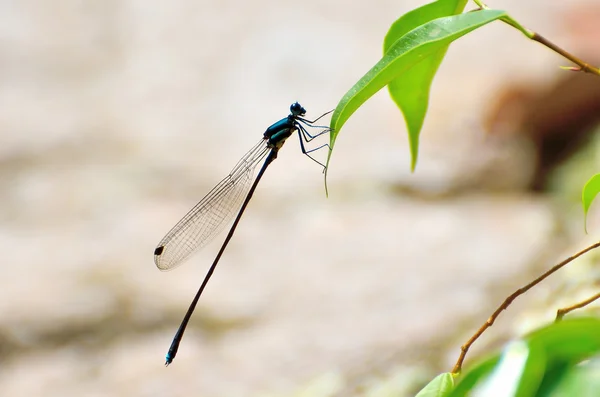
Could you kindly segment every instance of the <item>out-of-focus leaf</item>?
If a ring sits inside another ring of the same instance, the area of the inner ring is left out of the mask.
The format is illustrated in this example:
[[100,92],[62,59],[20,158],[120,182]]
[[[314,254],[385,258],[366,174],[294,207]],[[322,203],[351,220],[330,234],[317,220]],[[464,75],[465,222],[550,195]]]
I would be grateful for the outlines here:
[[[562,385],[563,379],[583,361],[600,355],[600,318],[570,318],[532,332],[522,339],[528,345],[527,358],[524,365],[518,366],[521,374],[517,391],[513,395],[521,397],[544,395],[549,395]],[[455,397],[476,394],[486,382],[491,381],[501,373],[504,356],[495,355],[477,365],[460,380],[450,396]],[[558,396],[562,394],[552,394]]]
[[448,373],[444,373],[439,375],[435,378],[422,389],[415,397],[445,397],[449,395],[453,388],[454,384],[454,380],[452,374]]
[[587,217],[588,211],[592,203],[596,196],[600,191],[600,174],[596,174],[587,181],[582,191],[582,201],[584,213],[584,228],[587,234]]
[[464,397],[483,379],[491,373],[500,360],[500,356],[497,354],[483,361],[478,364],[464,375],[460,374],[459,382],[450,395],[450,397]]
[[546,357],[544,349],[532,342],[527,343],[523,341],[519,342],[526,346],[527,350],[527,356],[523,366],[520,370],[519,378],[514,396],[517,397],[524,397],[535,396],[540,385],[543,382],[546,369]]
[[533,332],[526,336],[526,340],[534,342],[544,349],[548,367],[550,368],[554,362],[577,363],[585,359],[600,353],[600,319],[596,318],[569,318]]
[[[600,356],[587,363],[570,368],[561,378],[560,382],[553,389],[548,391],[546,395],[549,397],[574,396],[581,397],[594,397],[598,396],[600,389]],[[544,390],[539,390],[542,393],[547,392]]]

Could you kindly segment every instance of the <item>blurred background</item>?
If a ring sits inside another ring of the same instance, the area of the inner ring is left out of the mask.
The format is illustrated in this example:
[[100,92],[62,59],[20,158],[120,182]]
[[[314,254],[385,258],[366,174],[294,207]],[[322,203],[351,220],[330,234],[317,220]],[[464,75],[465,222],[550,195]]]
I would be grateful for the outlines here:
[[[164,357],[177,327],[223,239],[224,234],[174,272],[159,272],[151,255],[159,239],[258,141],[267,126],[288,114],[290,103],[300,101],[311,119],[335,107],[342,95],[380,58],[383,38],[392,21],[424,1],[351,2],[336,0],[285,2],[110,0],[99,2],[0,1],[0,245],[2,252],[0,300],[0,389],[5,396],[365,396],[410,395],[437,372],[450,370],[462,344],[508,294],[554,264],[599,238],[600,214],[592,209],[585,236],[579,198],[583,183],[598,170],[600,79],[558,69],[569,62],[498,22],[453,43],[435,79],[416,172],[412,174],[403,117],[383,90],[348,121],[338,140],[329,171],[329,198],[325,197],[321,168],[301,154],[297,139],[290,139],[266,174],[191,321],[174,364],[164,369]],[[530,327],[552,320],[556,309],[593,294],[599,278],[593,252],[514,304],[474,348],[467,360]],[[507,0],[489,4],[507,10],[515,19],[590,62],[600,63],[597,43],[600,6],[597,1],[548,2]]]

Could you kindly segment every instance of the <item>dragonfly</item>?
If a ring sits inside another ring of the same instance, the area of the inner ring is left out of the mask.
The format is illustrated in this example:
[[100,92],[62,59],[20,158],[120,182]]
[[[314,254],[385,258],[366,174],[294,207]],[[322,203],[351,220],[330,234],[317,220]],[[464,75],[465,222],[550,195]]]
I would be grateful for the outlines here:
[[[157,267],[163,271],[170,270],[180,265],[191,255],[204,246],[223,230],[235,215],[234,221],[225,239],[187,311],[174,337],[166,356],[165,366],[170,365],[175,358],[187,326],[199,300],[220,259],[233,235],[244,212],[258,184],[269,165],[276,159],[279,151],[285,142],[294,132],[298,133],[302,153],[323,167],[325,172],[325,166],[309,154],[324,147],[331,147],[327,144],[306,151],[305,144],[332,130],[324,126],[314,125],[318,121],[332,110],[311,121],[304,118],[306,110],[296,101],[290,107],[290,115],[274,123],[266,129],[261,140],[242,157],[227,176],[223,179],[170,230],[158,244],[154,251],[154,260]],[[251,183],[255,168],[264,158],[264,161],[253,183]],[[323,129],[313,135],[309,133],[307,127]]]

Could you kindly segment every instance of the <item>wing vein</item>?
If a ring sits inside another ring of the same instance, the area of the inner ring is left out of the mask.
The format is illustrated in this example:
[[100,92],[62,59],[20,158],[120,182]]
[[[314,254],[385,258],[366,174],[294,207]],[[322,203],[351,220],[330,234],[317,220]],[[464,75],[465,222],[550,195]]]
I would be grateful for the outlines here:
[[266,140],[262,139],[241,158],[228,175],[224,178],[179,221],[165,236],[159,243],[155,252],[155,263],[160,270],[169,270],[178,266],[195,251],[209,243],[233,218],[238,211],[251,185],[255,167],[265,157],[269,150]]

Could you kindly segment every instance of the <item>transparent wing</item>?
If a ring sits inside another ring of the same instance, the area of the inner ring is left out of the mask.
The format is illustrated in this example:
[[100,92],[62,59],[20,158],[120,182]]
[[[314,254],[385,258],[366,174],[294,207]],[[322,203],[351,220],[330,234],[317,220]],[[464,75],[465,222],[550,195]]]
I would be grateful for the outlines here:
[[236,165],[230,173],[218,184],[171,229],[159,243],[155,251],[154,259],[157,266],[160,270],[169,270],[179,265],[191,254],[208,243],[225,227],[238,211],[250,187],[256,165],[263,159],[269,150],[266,140],[261,139]]

